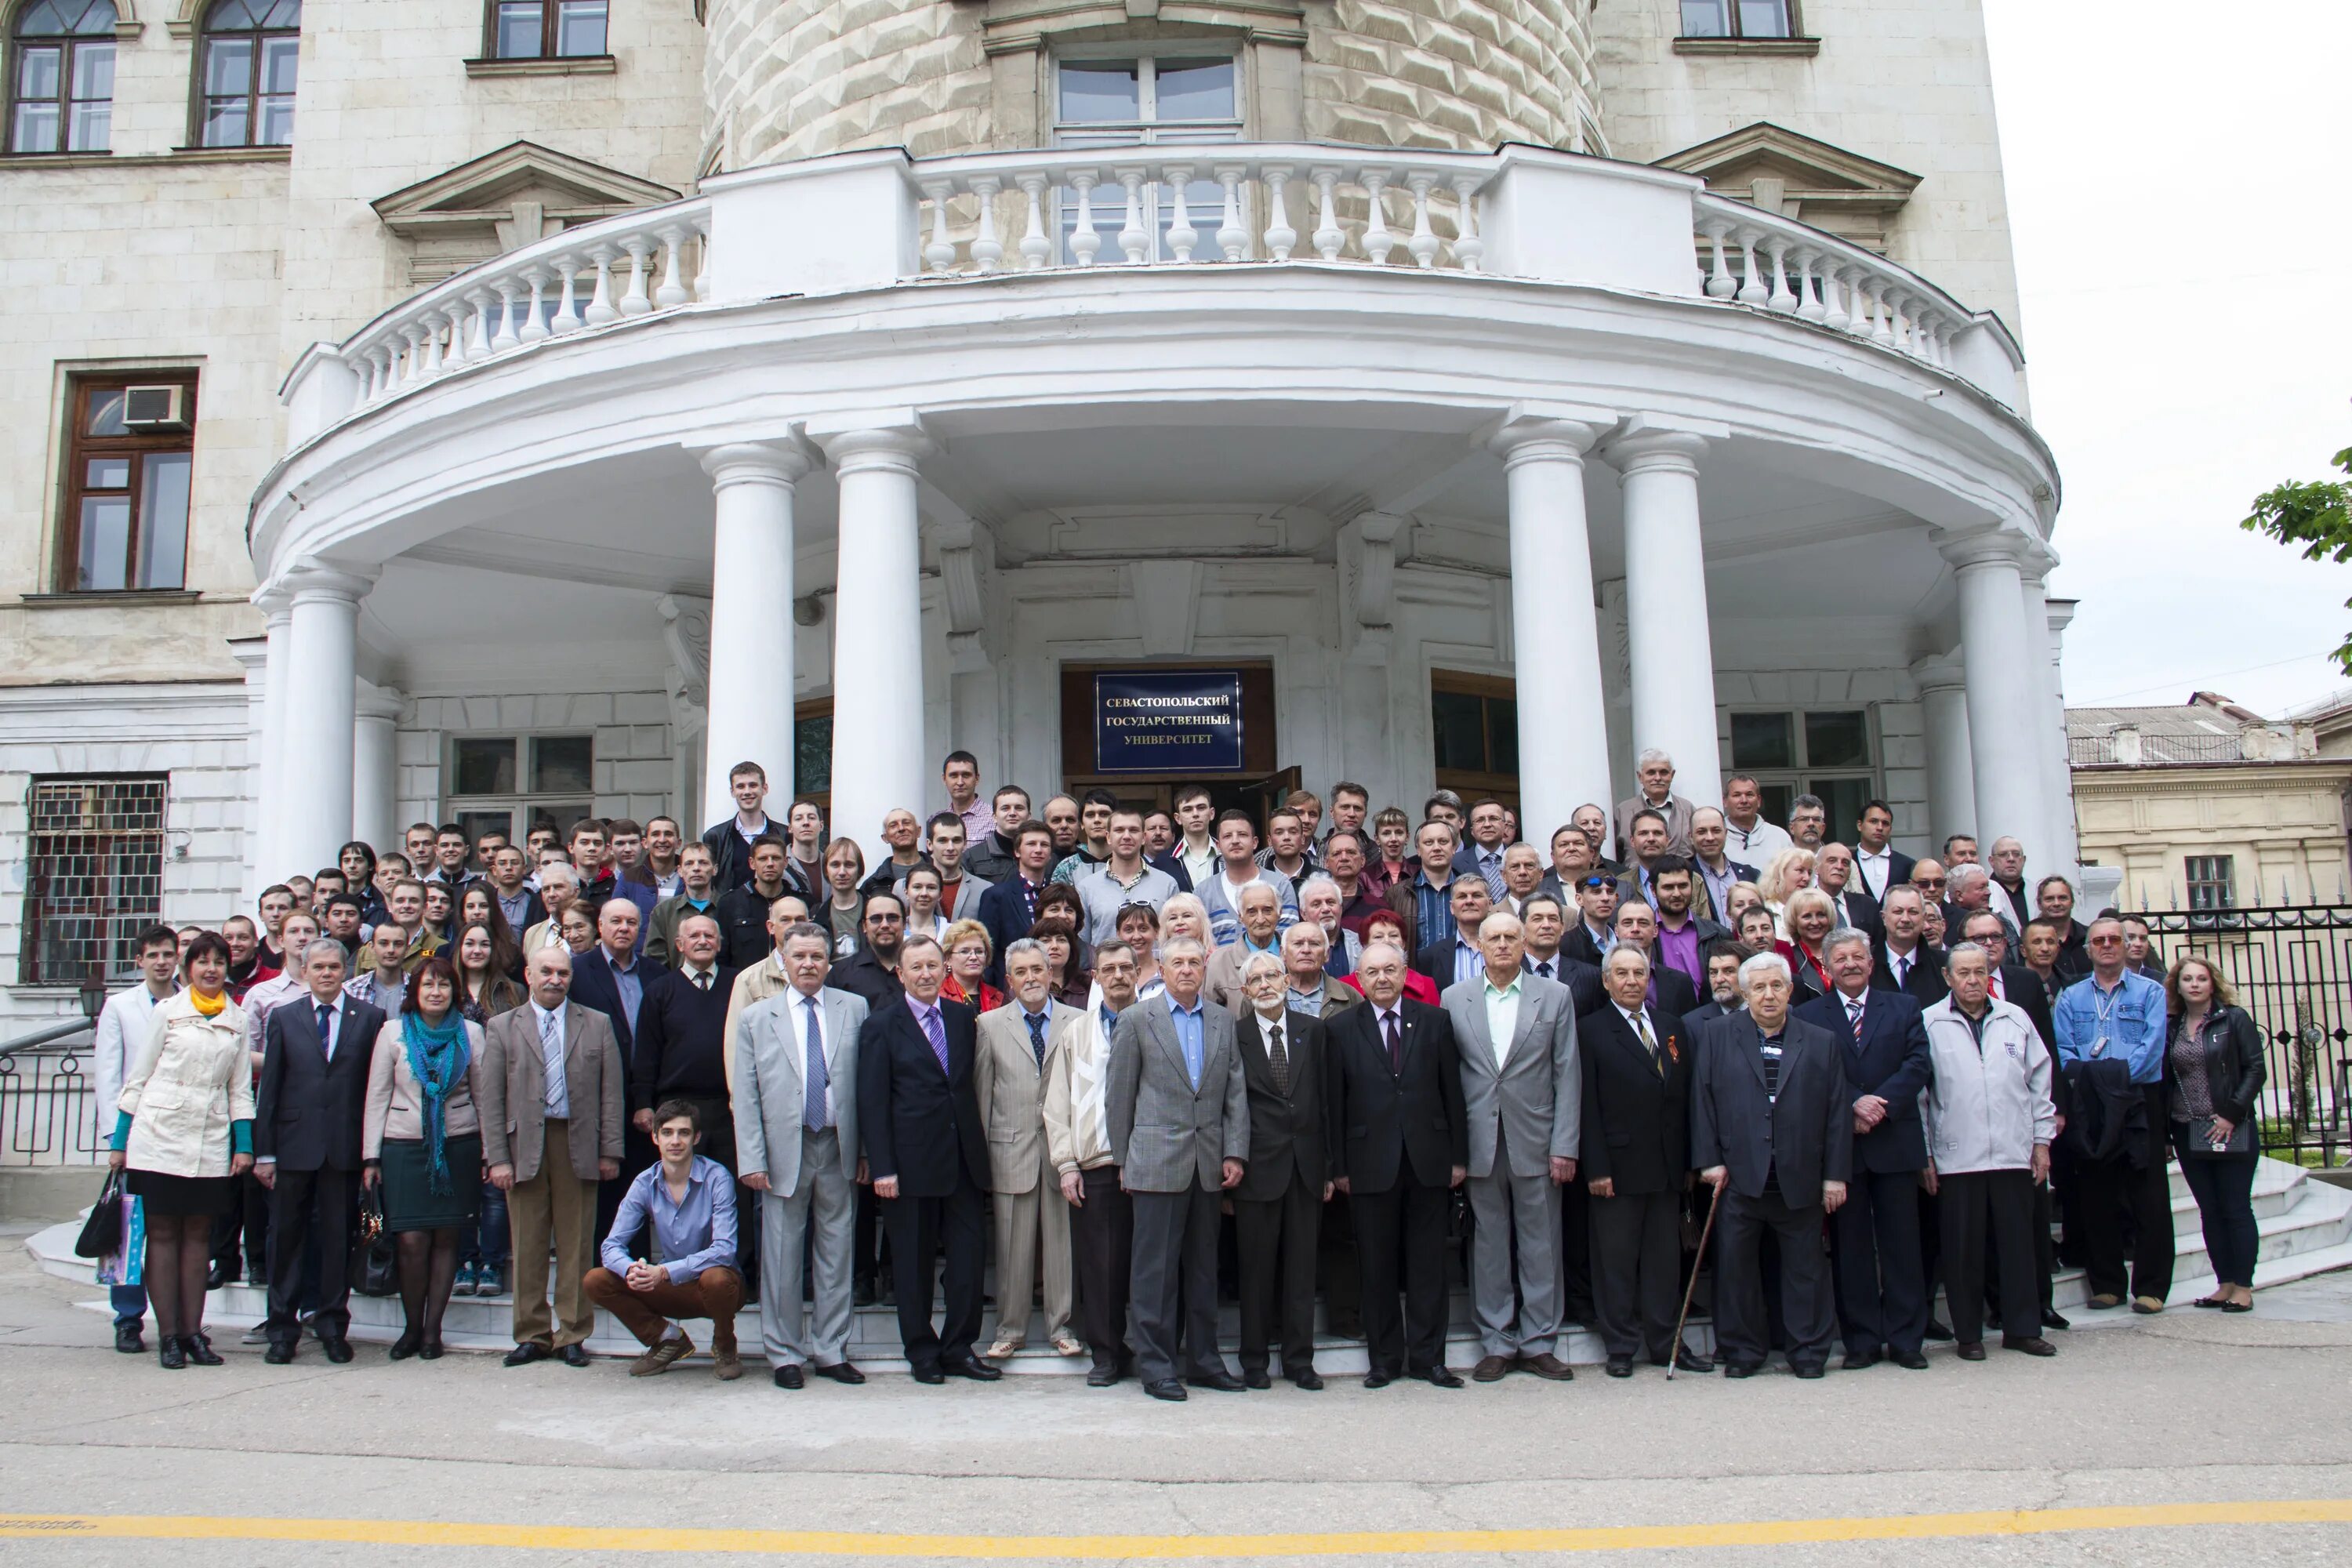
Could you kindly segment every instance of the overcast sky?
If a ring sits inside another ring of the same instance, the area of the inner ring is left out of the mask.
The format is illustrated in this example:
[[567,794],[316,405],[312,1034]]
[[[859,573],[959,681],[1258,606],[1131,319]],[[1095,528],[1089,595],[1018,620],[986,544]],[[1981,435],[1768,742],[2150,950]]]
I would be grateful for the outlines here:
[[2284,479],[2326,478],[2326,458],[2352,443],[2352,204],[2346,200],[2352,8],[2341,0],[2263,0],[2232,7],[2143,0],[2126,6],[2074,0],[1983,0],[2021,284],[2033,419],[2055,450],[2064,486],[2052,594],[2082,601],[2064,644],[2068,703],[2175,703],[2201,687],[2272,715],[2352,685],[2325,656],[2351,626],[2352,566],[2305,563],[2297,552],[2237,528],[2254,495]]

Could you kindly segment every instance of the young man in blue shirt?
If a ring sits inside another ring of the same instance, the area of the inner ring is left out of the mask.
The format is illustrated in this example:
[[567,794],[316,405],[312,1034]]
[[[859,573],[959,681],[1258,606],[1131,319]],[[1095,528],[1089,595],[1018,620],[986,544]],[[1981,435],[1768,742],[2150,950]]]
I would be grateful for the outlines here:
[[[632,1376],[658,1375],[695,1348],[674,1320],[709,1318],[715,1375],[730,1381],[742,1374],[734,1323],[744,1292],[737,1258],[737,1215],[733,1176],[717,1162],[694,1153],[701,1131],[699,1111],[691,1101],[671,1099],[656,1109],[653,1137],[660,1160],[632,1181],[600,1250],[603,1267],[589,1271],[583,1287],[593,1303],[612,1312],[648,1348],[631,1366]],[[637,1261],[629,1250],[642,1230],[650,1261]]]

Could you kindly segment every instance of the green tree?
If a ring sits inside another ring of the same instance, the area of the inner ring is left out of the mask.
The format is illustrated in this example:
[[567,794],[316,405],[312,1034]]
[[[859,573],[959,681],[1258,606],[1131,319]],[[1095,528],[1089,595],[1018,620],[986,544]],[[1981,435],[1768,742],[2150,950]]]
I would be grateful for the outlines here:
[[[2352,447],[2335,454],[2331,465],[2348,478],[2317,481],[2289,481],[2255,498],[2252,513],[2240,523],[2244,530],[2264,533],[2284,544],[2302,546],[2305,560],[2329,559],[2339,564],[2352,562]],[[2332,655],[2345,673],[2352,676],[2352,635],[2348,635]]]

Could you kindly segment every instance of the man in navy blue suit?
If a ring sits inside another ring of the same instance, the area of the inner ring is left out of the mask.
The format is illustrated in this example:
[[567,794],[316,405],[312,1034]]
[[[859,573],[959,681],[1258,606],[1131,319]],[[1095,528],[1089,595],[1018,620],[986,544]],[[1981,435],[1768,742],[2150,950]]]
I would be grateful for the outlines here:
[[1853,1094],[1853,1170],[1846,1201],[1832,1221],[1834,1278],[1845,1331],[1847,1370],[1866,1367],[1885,1358],[1915,1371],[1927,1367],[1921,1347],[1929,1308],[1916,1195],[1927,1156],[1917,1100],[1930,1075],[1930,1058],[1920,1004],[1907,994],[1873,986],[1872,941],[1860,931],[1845,930],[1829,938],[1826,954],[1832,991],[1796,1008],[1794,1016],[1830,1031],[1842,1043],[1847,1085]]
[[[605,1016],[611,1025],[625,1076],[635,1073],[637,1031],[647,1004],[658,1005],[658,997],[672,977],[669,972],[641,958],[639,944],[642,925],[640,907],[629,898],[608,898],[597,912],[598,945],[574,961],[570,1000]],[[608,1234],[628,1184],[637,1173],[657,1162],[648,1128],[633,1121],[625,1130],[622,1173],[614,1179],[599,1184],[598,1236]]]

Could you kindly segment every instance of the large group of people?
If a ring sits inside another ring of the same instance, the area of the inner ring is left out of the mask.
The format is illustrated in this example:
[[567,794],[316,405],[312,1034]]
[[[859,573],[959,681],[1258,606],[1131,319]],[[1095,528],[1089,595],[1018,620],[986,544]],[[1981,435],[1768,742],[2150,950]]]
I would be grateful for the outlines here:
[[[2198,1306],[2251,1310],[2262,1039],[2217,967],[2194,952],[2158,967],[2145,924],[2106,910],[2083,922],[2063,876],[2029,882],[2017,840],[1954,834],[1920,859],[1892,847],[1893,813],[1873,800],[1837,842],[1821,800],[1801,795],[1774,825],[1753,777],[1725,780],[1720,808],[1676,795],[1672,759],[1650,752],[1630,800],[1580,807],[1538,847],[1502,800],[1432,795],[1416,819],[1350,784],[1292,794],[1262,820],[1194,784],[1155,811],[1098,789],[1043,803],[1011,784],[983,800],[973,757],[949,757],[940,806],[885,811],[876,866],[808,800],[774,820],[756,763],[731,770],[734,816],[689,838],[675,820],[586,819],[524,838],[418,823],[398,848],[347,844],[333,866],[274,884],[217,931],[154,928],[137,941],[138,984],[109,1000],[97,1026],[95,1076],[111,1164],[127,1173],[123,1246],[105,1262],[121,1351],[141,1352],[151,1311],[163,1367],[219,1363],[205,1328],[206,1291],[241,1275],[268,1289],[265,1359],[348,1361],[352,1261],[387,1237],[405,1322],[391,1358],[437,1359],[452,1295],[511,1296],[513,1367],[551,1358],[581,1367],[600,1306],[642,1342],[634,1374],[667,1372],[704,1331],[717,1377],[739,1378],[738,1311],[754,1303],[772,1383],[864,1382],[849,1353],[855,1308],[889,1302],[916,1381],[992,1380],[1031,1342],[1165,1400],[1288,1383],[1317,1390],[1317,1320],[1366,1344],[1369,1384],[1464,1382],[1446,1356],[1452,1282],[1467,1286],[1477,1380],[1568,1379],[1570,1325],[1593,1329],[1615,1378],[1647,1364],[1748,1377],[1780,1350],[1795,1374],[1925,1362],[1929,1342],[2052,1355],[2052,1277],[2062,1258],[2085,1268],[2093,1310],[2163,1310],[2174,1251],[2166,1163],[2177,1153],[2202,1213],[2218,1284]],[[1704,1354],[1684,1322],[1702,1270],[1714,1346]],[[1224,1299],[1239,1304],[1238,1372],[1217,1339]]]

